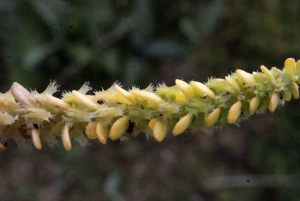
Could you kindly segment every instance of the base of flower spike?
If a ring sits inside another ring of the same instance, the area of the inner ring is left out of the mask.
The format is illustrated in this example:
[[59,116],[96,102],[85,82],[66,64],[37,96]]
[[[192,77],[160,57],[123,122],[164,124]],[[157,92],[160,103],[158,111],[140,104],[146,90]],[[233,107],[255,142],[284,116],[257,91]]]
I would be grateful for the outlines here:
[[5,150],[7,138],[11,138],[19,144],[30,142],[38,149],[42,148],[41,140],[47,141],[51,148],[56,142],[55,138],[61,137],[65,150],[72,150],[71,139],[75,139],[84,147],[87,143],[87,138],[91,140],[96,139],[105,144],[108,139],[115,140],[128,138],[125,136],[136,135],[143,132],[160,142],[164,139],[168,131],[172,131],[174,135],[178,135],[187,130],[202,130],[212,126],[221,126],[226,123],[235,124],[253,114],[262,112],[268,109],[273,113],[278,105],[290,100],[292,96],[296,99],[300,97],[298,88],[300,72],[300,62],[290,58],[285,61],[283,70],[274,67],[269,69],[261,65],[262,72],[248,73],[240,69],[223,79],[211,79],[205,84],[193,81],[189,83],[177,79],[174,86],[159,85],[155,90],[152,86],[142,89],[133,88],[129,91],[125,90],[117,83],[107,90],[98,91],[93,95],[85,95],[91,89],[86,82],[79,90],[64,93],[62,99],[53,96],[58,86],[52,81],[43,93],[30,92],[15,81],[9,91],[0,95],[0,105],[1,109],[0,118],[0,150]]

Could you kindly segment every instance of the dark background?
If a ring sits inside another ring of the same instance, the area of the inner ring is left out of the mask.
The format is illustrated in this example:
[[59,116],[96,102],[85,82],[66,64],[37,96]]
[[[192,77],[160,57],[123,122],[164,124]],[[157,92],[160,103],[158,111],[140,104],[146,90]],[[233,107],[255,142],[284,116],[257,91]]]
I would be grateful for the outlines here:
[[[300,58],[300,1],[293,0],[136,0],[64,1],[20,0],[0,0],[0,88],[3,93],[10,89],[12,82],[17,81],[25,87],[42,92],[51,80],[56,80],[61,85],[60,91],[78,89],[88,80],[95,91],[108,88],[118,79],[126,89],[134,85],[144,88],[151,83],[156,84],[164,82],[169,86],[174,84],[175,79],[194,80],[205,82],[210,77],[224,77],[239,68],[249,72],[258,70],[261,64],[282,68],[284,60],[289,57]],[[300,200],[300,113],[300,102],[294,100],[279,108],[273,114],[255,115],[248,121],[241,123],[240,127],[227,125],[209,135],[201,131],[192,134],[186,133],[174,138],[170,135],[160,144],[153,139],[147,140],[143,134],[131,139],[125,144],[109,141],[105,146],[97,141],[91,141],[90,145],[84,148],[74,141],[72,150],[68,152],[64,150],[61,141],[52,152],[45,142],[41,151],[31,146],[20,149],[13,141],[8,141],[8,146],[5,152],[0,153],[0,200],[111,200],[115,201],[132,200],[179,200],[206,201]]]

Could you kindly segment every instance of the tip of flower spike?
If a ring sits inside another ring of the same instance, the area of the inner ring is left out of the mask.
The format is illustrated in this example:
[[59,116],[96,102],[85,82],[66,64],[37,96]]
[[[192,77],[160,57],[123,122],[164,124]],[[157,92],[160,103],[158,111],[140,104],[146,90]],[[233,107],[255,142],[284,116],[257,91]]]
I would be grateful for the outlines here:
[[289,58],[285,60],[284,64],[284,68],[287,73],[291,76],[294,75],[294,74],[296,70],[296,63],[294,58]]

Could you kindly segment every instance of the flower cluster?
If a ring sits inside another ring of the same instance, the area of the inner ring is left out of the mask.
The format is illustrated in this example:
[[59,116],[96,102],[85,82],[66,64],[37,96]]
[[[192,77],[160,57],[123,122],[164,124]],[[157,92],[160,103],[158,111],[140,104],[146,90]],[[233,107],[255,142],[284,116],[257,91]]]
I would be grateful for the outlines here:
[[108,90],[95,91],[93,95],[85,95],[91,89],[86,82],[79,90],[63,93],[61,99],[53,96],[58,87],[55,82],[51,82],[44,92],[40,93],[34,91],[30,92],[18,83],[13,83],[10,90],[4,94],[0,93],[0,150],[5,150],[7,138],[12,138],[20,147],[31,141],[38,150],[42,148],[41,139],[45,140],[51,148],[57,143],[57,138],[61,137],[65,150],[72,149],[71,138],[76,139],[83,147],[88,143],[88,139],[98,139],[101,143],[106,144],[108,138],[112,140],[125,140],[131,135],[135,136],[143,132],[149,137],[153,137],[159,142],[163,140],[170,129],[175,137],[187,130],[203,130],[214,127],[220,127],[226,123],[236,124],[256,113],[262,113],[268,109],[273,113],[278,105],[290,100],[292,96],[296,99],[300,97],[298,89],[300,70],[300,60],[296,62],[291,57],[285,61],[283,70],[276,68],[268,69],[264,66],[260,67],[262,72],[248,73],[242,70],[237,70],[223,79],[217,78],[210,78],[206,84],[195,81],[187,82],[177,79],[174,86],[169,87],[164,84],[159,85],[155,88],[151,85],[144,89],[134,87],[128,91],[123,89],[119,83],[114,83]]

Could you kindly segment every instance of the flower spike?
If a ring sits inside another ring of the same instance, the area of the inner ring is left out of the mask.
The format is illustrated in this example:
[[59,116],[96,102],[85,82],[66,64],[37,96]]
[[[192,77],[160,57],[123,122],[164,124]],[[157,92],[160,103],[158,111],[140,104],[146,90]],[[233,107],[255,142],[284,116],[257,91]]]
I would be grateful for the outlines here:
[[255,113],[261,113],[269,109],[273,114],[277,107],[292,98],[299,99],[300,60],[296,62],[293,58],[288,58],[284,63],[284,68],[281,70],[275,67],[269,69],[264,66],[260,66],[261,72],[249,73],[239,69],[224,79],[211,77],[207,83],[192,81],[188,83],[182,80],[176,79],[174,86],[159,85],[156,89],[151,85],[145,89],[132,88],[132,90],[126,91],[118,83],[114,83],[110,89],[94,92],[94,95],[86,95],[87,91],[91,90],[87,82],[80,89],[69,92],[64,92],[62,98],[58,98],[53,95],[57,91],[58,85],[52,81],[42,93],[35,91],[30,92],[17,82],[13,83],[9,91],[5,93],[0,93],[0,151],[6,150],[7,139],[12,138],[18,145],[22,144],[27,140],[31,141],[38,150],[42,148],[41,139],[47,142],[52,149],[60,135],[64,148],[68,151],[72,149],[71,138],[79,142],[80,146],[85,146],[89,140],[98,139],[102,144],[106,144],[108,140],[120,140],[124,141],[127,136],[135,136],[142,132],[146,133],[147,138],[151,137],[160,142],[165,138],[170,129],[175,137],[187,130],[205,130],[209,127],[219,127],[226,123],[235,124]]

